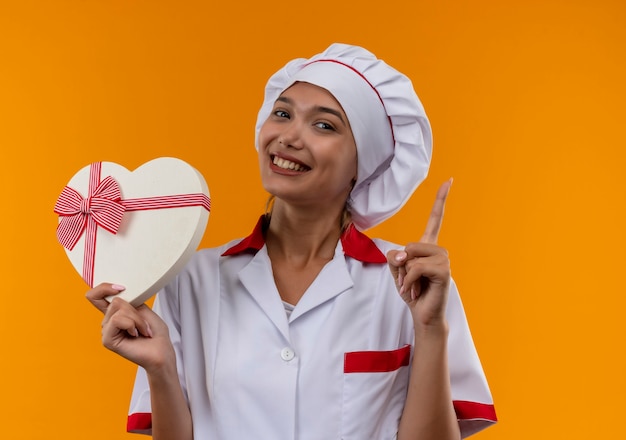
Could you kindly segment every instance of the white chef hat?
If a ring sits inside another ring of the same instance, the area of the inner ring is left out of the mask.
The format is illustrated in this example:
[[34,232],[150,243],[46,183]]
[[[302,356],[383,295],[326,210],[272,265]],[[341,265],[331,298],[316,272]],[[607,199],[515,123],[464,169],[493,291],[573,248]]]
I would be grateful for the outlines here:
[[256,126],[256,146],[258,150],[258,136],[260,128],[269,116],[276,100],[283,91],[298,81],[310,83],[328,90],[341,105],[348,119],[356,142],[358,162],[357,181],[350,195],[349,207],[354,224],[362,230],[375,226],[394,214],[405,204],[419,184],[424,180],[428,172],[432,149],[432,134],[428,119],[409,78],[361,47],[336,43],[309,59],[300,58],[290,61],[270,78],[266,86],[264,102],[258,114]]

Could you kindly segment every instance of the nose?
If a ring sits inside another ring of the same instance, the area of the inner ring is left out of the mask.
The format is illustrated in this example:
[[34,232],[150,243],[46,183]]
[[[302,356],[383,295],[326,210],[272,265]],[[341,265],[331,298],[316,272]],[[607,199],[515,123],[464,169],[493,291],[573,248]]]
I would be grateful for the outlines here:
[[302,140],[303,131],[300,123],[296,121],[291,121],[287,124],[284,124],[284,127],[278,139],[279,143],[284,146],[299,149],[303,148],[303,138]]

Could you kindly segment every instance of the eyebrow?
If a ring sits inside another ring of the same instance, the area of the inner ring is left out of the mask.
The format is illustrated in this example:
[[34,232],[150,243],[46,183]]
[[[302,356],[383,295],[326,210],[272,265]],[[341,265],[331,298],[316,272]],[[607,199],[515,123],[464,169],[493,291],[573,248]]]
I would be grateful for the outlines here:
[[[341,113],[335,109],[323,106],[317,106],[312,110],[319,112],[323,112],[331,114],[336,116],[346,127],[347,125]],[[275,101],[280,101],[292,105],[295,103],[289,97],[279,96]]]

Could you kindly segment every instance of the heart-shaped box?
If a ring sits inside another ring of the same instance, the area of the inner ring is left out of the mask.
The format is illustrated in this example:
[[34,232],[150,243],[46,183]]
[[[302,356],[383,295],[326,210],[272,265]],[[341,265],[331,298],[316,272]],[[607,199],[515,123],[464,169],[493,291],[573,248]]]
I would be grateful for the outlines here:
[[164,157],[147,162],[132,172],[114,162],[97,162],[83,168],[74,175],[64,189],[55,206],[55,212],[60,215],[57,235],[75,269],[91,287],[107,281],[123,285],[127,288],[119,296],[135,306],[142,304],[172,279],[194,254],[203,236],[208,220],[210,208],[209,192],[205,179],[196,169],[180,159]]

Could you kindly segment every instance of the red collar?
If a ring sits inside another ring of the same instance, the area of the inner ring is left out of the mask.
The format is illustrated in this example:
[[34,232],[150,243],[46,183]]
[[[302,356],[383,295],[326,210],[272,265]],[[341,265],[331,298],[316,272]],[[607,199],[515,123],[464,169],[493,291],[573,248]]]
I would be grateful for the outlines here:
[[[341,236],[342,247],[345,255],[365,263],[373,263],[380,264],[387,263],[386,257],[369,237],[359,231],[351,224]],[[246,252],[250,252],[255,253],[265,245],[264,216],[261,216],[251,234],[224,252],[221,256],[231,256]]]

